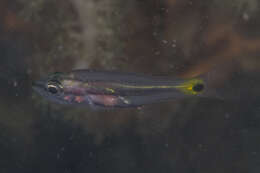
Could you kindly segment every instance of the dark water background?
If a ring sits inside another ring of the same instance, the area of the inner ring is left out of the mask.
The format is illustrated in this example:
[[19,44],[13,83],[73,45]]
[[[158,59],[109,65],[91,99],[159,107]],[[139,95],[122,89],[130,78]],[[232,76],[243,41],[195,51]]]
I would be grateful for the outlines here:
[[[260,169],[260,75],[260,2],[255,0],[127,0],[0,0],[0,155],[0,173],[55,173],[116,172],[185,173],[221,173],[241,172],[258,173]],[[220,95],[225,96],[225,100],[193,98],[152,105],[137,109],[98,111],[49,103],[31,90],[31,82],[55,71],[68,71],[75,68],[112,69],[123,71],[188,77],[205,73],[212,73],[211,78]]]

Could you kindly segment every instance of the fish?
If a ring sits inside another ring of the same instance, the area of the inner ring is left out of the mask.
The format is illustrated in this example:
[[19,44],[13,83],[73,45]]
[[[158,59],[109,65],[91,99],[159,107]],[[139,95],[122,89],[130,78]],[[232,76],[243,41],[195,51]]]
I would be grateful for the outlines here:
[[103,71],[84,69],[80,69],[67,72],[55,72],[33,83],[33,89],[42,96],[46,98],[47,100],[62,104],[79,105],[90,105],[90,107],[99,108],[117,108],[140,107],[144,106],[144,105],[190,97],[207,97],[207,79],[200,77],[188,79],[184,79],[162,76],[157,76],[132,73],[125,73],[114,71]]

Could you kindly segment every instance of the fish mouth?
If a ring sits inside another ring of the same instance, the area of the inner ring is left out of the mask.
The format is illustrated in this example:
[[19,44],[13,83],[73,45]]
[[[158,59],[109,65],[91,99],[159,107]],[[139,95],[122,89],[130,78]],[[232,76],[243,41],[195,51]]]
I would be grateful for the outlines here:
[[32,87],[35,91],[39,91],[44,89],[45,87],[45,81],[39,80],[40,81],[35,81],[32,83]]

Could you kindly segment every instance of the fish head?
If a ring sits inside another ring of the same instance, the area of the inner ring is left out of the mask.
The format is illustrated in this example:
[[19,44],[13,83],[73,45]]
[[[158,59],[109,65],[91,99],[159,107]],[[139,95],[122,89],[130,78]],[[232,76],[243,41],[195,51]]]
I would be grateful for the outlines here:
[[55,102],[64,103],[68,102],[68,101],[64,99],[65,95],[64,92],[64,88],[62,83],[63,77],[62,73],[57,73],[57,72],[55,73],[50,75],[34,82],[32,87],[34,91],[35,91],[39,94],[47,99]]

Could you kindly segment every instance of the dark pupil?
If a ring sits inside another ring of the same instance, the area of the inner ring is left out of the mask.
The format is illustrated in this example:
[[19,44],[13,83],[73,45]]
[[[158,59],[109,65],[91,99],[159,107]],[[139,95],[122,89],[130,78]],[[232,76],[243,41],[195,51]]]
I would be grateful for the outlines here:
[[204,89],[204,85],[202,84],[198,84],[194,86],[193,85],[193,90],[197,92],[199,92],[203,90]]
[[48,91],[53,94],[56,94],[58,91],[56,87],[50,86],[49,88],[48,86]]
[[53,83],[60,84],[60,82],[58,80],[54,79],[50,80],[49,82]]

